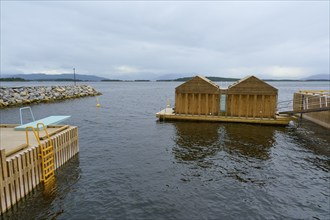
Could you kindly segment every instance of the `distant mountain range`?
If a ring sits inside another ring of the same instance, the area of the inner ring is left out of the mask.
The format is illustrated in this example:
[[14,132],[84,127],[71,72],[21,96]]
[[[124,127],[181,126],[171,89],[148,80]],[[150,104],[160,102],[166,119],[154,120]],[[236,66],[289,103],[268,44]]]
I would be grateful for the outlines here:
[[[321,74],[317,75],[313,75],[306,78],[300,79],[264,79],[262,80],[269,81],[330,81],[330,75],[324,74]],[[224,81],[237,81],[241,79],[237,78],[219,77],[209,76],[207,76],[205,77],[212,81],[219,81],[217,82]],[[170,79],[161,79],[155,81],[187,81],[191,79],[193,77],[180,77],[182,78]]]
[[[30,81],[61,81],[61,80],[65,81],[69,81],[74,80],[74,74],[70,73],[72,74],[63,73],[65,74],[51,74],[38,73],[34,74],[25,74],[5,75],[1,75],[1,78],[19,78]],[[89,75],[75,74],[75,79],[78,81],[96,81],[107,80],[107,78],[95,76],[93,75]]]
[[[25,74],[5,75],[1,75],[0,80],[3,81],[18,81],[22,80],[31,81],[74,81],[74,76],[72,73],[54,74],[34,73],[36,74]],[[151,81],[147,79],[135,80],[130,80],[108,79],[108,78],[91,75],[74,74],[77,81]],[[293,80],[291,79],[282,79],[278,80],[270,79],[263,79],[269,81],[330,81],[330,74],[319,74],[317,75],[313,75],[305,78]],[[193,77],[178,77],[174,78],[173,76],[178,76],[178,74],[168,74],[160,77],[155,81],[187,81]],[[207,76],[207,78],[213,81],[235,81],[240,80],[237,78],[219,77]],[[192,76],[197,74],[191,74]]]
[[[263,80],[268,81],[330,81],[330,74],[319,74],[315,75],[312,75],[308,77],[299,79],[264,79],[263,77]],[[156,80],[157,81],[186,81],[192,78],[192,76],[197,75],[195,74],[191,74],[191,77],[187,77],[167,78],[163,76]],[[238,78],[220,77],[208,76],[205,77],[212,81],[236,81],[240,79]],[[164,75],[167,76],[171,76],[171,74],[167,74],[169,75]]]
[[316,74],[318,75],[314,75],[304,78],[302,79],[304,80],[330,80],[330,74]]

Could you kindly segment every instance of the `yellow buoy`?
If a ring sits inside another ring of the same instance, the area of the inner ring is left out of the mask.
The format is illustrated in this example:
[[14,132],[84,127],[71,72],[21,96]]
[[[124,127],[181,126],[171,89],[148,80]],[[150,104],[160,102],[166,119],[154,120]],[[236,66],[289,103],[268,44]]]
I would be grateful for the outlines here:
[[100,107],[101,106],[98,98],[97,99],[96,97],[97,101],[96,107]]

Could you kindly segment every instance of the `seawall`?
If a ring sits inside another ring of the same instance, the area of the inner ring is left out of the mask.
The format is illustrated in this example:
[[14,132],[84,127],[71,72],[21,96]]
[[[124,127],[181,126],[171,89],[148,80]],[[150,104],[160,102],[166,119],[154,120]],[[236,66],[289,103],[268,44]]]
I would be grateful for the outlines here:
[[92,96],[101,95],[101,93],[97,91],[92,87],[88,85],[78,85],[74,86],[72,85],[70,86],[45,86],[23,87],[0,87],[0,108],[4,108],[14,106],[29,104],[33,103],[50,102],[67,99],[78,98],[88,96]]

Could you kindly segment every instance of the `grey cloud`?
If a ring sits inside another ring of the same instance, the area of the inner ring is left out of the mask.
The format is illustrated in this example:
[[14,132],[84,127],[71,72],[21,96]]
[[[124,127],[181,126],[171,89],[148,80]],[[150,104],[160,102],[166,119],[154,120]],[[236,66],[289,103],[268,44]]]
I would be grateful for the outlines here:
[[70,72],[74,66],[83,74],[94,74],[107,77],[138,78],[156,78],[161,75],[175,73],[198,73],[216,76],[232,76],[239,77],[249,74],[257,74],[261,77],[277,77],[282,77],[283,71],[293,71],[286,74],[287,78],[291,78],[314,74],[329,73],[329,6],[329,2],[170,2],[102,2],[83,1],[57,2],[1,2],[1,73],[20,72],[29,73],[34,71],[57,72]]

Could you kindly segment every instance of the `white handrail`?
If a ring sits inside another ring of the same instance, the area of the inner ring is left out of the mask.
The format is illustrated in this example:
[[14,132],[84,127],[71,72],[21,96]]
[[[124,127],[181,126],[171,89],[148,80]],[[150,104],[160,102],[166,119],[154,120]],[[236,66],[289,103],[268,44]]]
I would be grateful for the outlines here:
[[27,106],[27,107],[20,108],[20,121],[22,126],[23,124],[22,110],[27,109],[29,109],[33,120],[34,122],[35,120],[31,107]]

